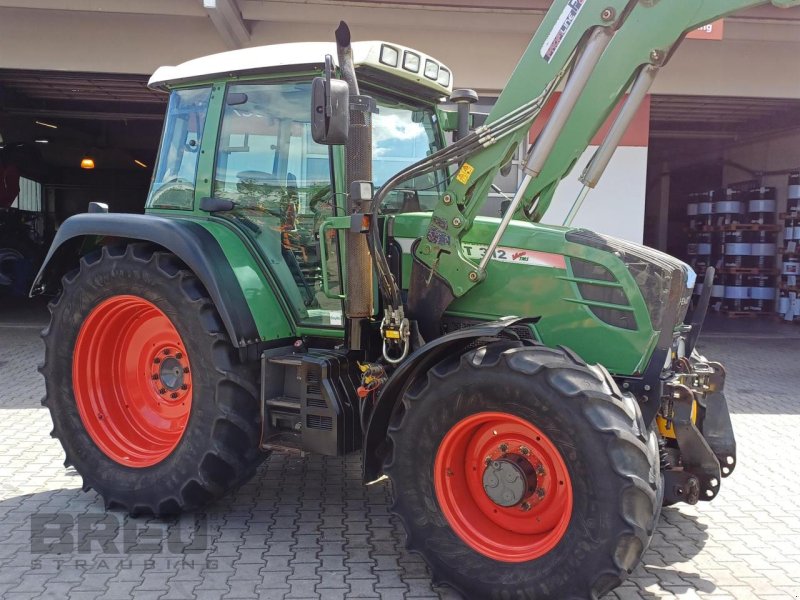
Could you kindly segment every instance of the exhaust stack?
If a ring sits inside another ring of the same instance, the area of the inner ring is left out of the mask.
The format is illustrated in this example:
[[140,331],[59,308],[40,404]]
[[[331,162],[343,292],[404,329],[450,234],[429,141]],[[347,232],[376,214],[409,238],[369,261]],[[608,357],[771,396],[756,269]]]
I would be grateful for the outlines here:
[[[371,98],[360,95],[354,64],[350,30],[343,20],[335,32],[339,65],[341,70],[342,77],[349,87],[350,97],[350,121],[345,152],[346,159],[345,190],[349,191],[353,181],[372,181],[372,112],[374,112],[374,103]],[[353,327],[359,328],[358,319],[370,318],[374,314],[373,265],[367,242],[367,235],[346,230],[345,234],[346,262],[346,289],[345,314],[352,322],[350,332],[350,346],[358,345],[361,336]],[[359,213],[368,213],[371,209],[371,201],[358,202],[353,200],[348,193],[346,206],[348,215]]]

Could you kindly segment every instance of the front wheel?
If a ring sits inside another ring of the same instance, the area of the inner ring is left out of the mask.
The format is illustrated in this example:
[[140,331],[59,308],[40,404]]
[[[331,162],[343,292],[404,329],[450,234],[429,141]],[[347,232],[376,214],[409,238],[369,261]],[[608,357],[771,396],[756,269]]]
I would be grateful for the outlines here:
[[409,547],[422,554],[431,565],[435,578],[474,598],[598,598],[621,583],[638,563],[650,541],[660,512],[661,484],[656,437],[646,432],[636,401],[621,394],[604,368],[588,366],[567,351],[537,346],[512,347],[501,345],[483,347],[439,365],[423,380],[410,385],[388,431],[393,450],[384,469],[393,482],[394,508],[406,527]]

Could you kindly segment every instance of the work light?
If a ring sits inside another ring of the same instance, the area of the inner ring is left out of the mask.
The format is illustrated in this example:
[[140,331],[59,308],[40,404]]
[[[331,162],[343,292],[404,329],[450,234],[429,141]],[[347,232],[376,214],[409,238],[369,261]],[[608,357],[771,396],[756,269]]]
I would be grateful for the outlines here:
[[417,54],[412,52],[406,51],[404,55],[403,68],[407,70],[415,73],[419,72],[420,64],[420,56]]
[[424,74],[428,79],[436,80],[438,76],[439,72],[439,65],[435,62],[431,60],[426,60]]
[[398,65],[399,53],[397,49],[391,46],[386,45],[382,45],[381,49],[380,58],[380,62],[386,65],[393,67],[397,67]]

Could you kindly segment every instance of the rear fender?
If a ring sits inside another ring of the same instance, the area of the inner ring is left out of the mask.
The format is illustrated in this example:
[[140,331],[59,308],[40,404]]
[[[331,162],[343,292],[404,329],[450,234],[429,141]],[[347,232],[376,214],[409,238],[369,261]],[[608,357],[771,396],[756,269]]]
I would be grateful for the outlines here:
[[363,459],[363,477],[365,484],[380,478],[383,466],[382,446],[386,438],[391,416],[401,399],[406,388],[417,379],[447,357],[462,354],[475,340],[484,339],[488,341],[498,339],[504,331],[512,327],[536,322],[538,318],[507,317],[499,320],[457,330],[437,338],[416,350],[397,368],[382,389],[372,413],[364,436]]
[[258,358],[260,335],[255,321],[236,276],[218,241],[205,227],[187,219],[175,219],[149,215],[97,213],[76,215],[66,220],[59,229],[31,289],[30,296],[57,290],[62,276],[78,265],[86,241],[98,237],[109,237],[127,240],[151,242],[168,250],[185,263],[206,288],[218,311],[233,345],[243,352],[243,358]]

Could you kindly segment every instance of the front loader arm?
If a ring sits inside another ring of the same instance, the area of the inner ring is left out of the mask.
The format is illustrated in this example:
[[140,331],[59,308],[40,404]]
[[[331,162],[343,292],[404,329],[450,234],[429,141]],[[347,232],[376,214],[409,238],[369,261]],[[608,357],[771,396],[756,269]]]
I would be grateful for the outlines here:
[[[564,92],[531,151],[525,169],[526,177],[481,264],[477,265],[464,254],[461,241],[476,217],[500,168],[509,160],[517,146],[526,136],[536,116],[522,129],[468,156],[434,209],[427,234],[415,250],[413,285],[408,302],[413,314],[416,305],[430,304],[432,298],[460,297],[483,280],[493,251],[513,215],[526,215],[538,221],[547,208],[556,186],[569,172],[640,72],[647,66],[651,75],[665,64],[687,32],[728,14],[770,3],[766,0],[575,0],[556,0],[547,14],[486,121],[488,125],[537,99],[544,100],[566,72]],[[800,6],[800,0],[772,0],[777,7]]]

